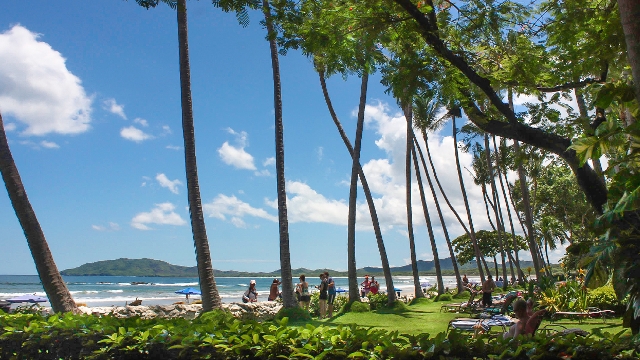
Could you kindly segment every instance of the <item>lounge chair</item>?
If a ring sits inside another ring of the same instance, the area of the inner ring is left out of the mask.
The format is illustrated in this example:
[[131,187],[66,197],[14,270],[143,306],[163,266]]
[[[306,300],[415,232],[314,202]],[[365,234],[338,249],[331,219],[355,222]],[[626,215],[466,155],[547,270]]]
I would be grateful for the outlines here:
[[587,311],[579,312],[557,312],[553,314],[551,320],[554,321],[560,318],[571,318],[578,319],[580,324],[584,318],[602,318],[605,323],[607,318],[611,318],[615,316],[615,312],[611,310],[601,310],[598,308],[592,307],[588,307]]
[[486,312],[490,314],[496,314],[505,315],[508,313],[513,311],[511,305],[514,300],[519,297],[515,294],[510,293],[505,297],[503,302],[498,302],[488,307],[480,307],[475,310],[478,312]]
[[500,327],[501,333],[505,332],[507,327],[512,325],[513,323],[510,318],[499,315],[487,319],[469,318],[456,318],[449,321],[447,333],[454,329],[467,332],[488,332],[495,327]]
[[472,309],[476,307],[476,305],[474,302],[475,297],[477,293],[475,292],[471,292],[471,294],[467,302],[465,303],[456,303],[446,304],[441,306],[440,312],[444,311],[449,312],[465,312],[467,311],[471,312],[471,308]]

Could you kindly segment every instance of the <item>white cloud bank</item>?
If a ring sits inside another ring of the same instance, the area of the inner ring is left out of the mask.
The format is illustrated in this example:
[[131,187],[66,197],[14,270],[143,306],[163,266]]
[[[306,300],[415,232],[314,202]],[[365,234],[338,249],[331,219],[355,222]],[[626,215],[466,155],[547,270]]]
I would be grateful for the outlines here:
[[182,185],[182,183],[179,179],[173,180],[169,180],[165,174],[164,173],[161,173],[157,174],[156,179],[160,185],[161,186],[166,188],[170,191],[175,194],[179,193],[178,189],[178,185]]
[[186,221],[182,219],[180,215],[174,212],[175,207],[172,203],[166,202],[167,203],[156,204],[154,208],[150,211],[137,214],[131,221],[131,226],[140,230],[152,230],[147,224],[168,225],[180,226],[186,224]]
[[15,25],[11,29],[0,34],[0,95],[0,106],[4,114],[15,117],[16,120],[26,126],[21,135],[40,136],[52,133],[65,134],[78,134],[90,129],[92,97],[87,96],[79,78],[67,70],[65,58],[48,44],[38,40],[39,35],[20,25]]
[[120,230],[120,225],[114,222],[109,222],[107,226],[99,225],[92,225],[92,229],[96,231],[104,232],[107,231],[116,231]]
[[224,142],[222,146],[218,149],[218,153],[221,159],[225,164],[230,165],[238,169],[257,170],[257,169],[254,163],[254,159],[252,155],[245,151],[245,147],[247,146],[247,133],[243,131],[239,133],[230,128],[225,129],[228,133],[236,136],[237,146],[230,145],[229,142]]

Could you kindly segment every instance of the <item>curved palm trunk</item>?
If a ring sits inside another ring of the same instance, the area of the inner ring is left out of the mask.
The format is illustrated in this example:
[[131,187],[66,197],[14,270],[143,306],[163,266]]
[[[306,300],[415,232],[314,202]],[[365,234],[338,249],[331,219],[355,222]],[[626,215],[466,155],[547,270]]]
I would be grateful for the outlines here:
[[78,309],[57,268],[42,229],[28,198],[8,144],[1,114],[0,115],[0,171],[13,207],[23,230],[41,282],[54,312],[74,312]]
[[[518,276],[517,275],[517,280],[520,284],[521,280],[520,275],[521,271],[519,261],[518,246],[515,231],[514,225],[511,213],[511,209],[509,203],[509,199],[506,192],[504,183],[509,183],[507,178],[506,171],[502,172],[498,166],[497,170],[500,181],[500,185],[502,190],[503,197],[505,201],[512,237],[513,245],[513,249],[515,260],[514,260]],[[513,273],[513,266],[511,270],[513,278],[516,278]],[[502,177],[504,174],[504,182]]]
[[348,270],[349,302],[360,301],[356,270],[355,242],[356,210],[357,189],[357,185],[360,166],[360,160],[361,144],[363,129],[368,81],[369,76],[368,71],[364,70],[362,75],[361,84],[361,89],[357,122],[355,144],[352,157],[352,168],[350,189],[349,202],[348,231]]
[[[527,228],[527,239],[531,254],[537,279],[541,279],[541,267],[538,258],[538,252],[536,242],[534,239],[533,222],[531,210],[531,206],[528,186],[526,180],[526,174],[522,162],[519,162],[518,167],[518,172],[522,196],[523,205],[523,209],[525,216],[525,224]],[[518,156],[520,153],[519,141],[514,141],[514,150]]]
[[290,256],[288,225],[288,218],[286,198],[285,176],[283,120],[282,115],[282,100],[278,53],[275,39],[275,35],[271,17],[269,2],[267,0],[263,0],[263,11],[265,18],[266,27],[269,35],[269,42],[272,65],[274,92],[275,128],[275,139],[277,186],[279,229],[280,261],[281,270],[283,305],[287,308],[292,308],[298,306],[294,294]]
[[470,231],[470,236],[474,249],[476,257],[476,261],[478,268],[479,273],[482,283],[484,283],[485,279],[481,261],[482,255],[480,251],[477,243],[471,214],[465,187],[462,175],[457,144],[457,129],[455,123],[455,116],[452,116],[452,124],[453,130],[452,134],[454,142],[455,158],[459,181],[468,218]]
[[420,283],[417,265],[417,258],[415,248],[415,242],[413,229],[411,193],[411,163],[413,143],[412,118],[412,109],[410,104],[403,107],[407,124],[406,137],[406,161],[405,165],[406,185],[406,200],[407,222],[407,227],[409,240],[411,263],[415,295],[417,297],[424,297]]
[[194,129],[190,80],[190,70],[188,44],[186,0],[179,0],[177,10],[179,53],[182,120],[185,154],[185,163],[190,217],[195,249],[198,272],[202,296],[203,312],[222,307],[214,276],[201,201],[197,172]]
[[[425,171],[425,177],[426,177],[434,200],[445,238],[448,247],[457,284],[458,292],[464,291],[464,287],[461,279],[457,261],[447,228],[435,190],[434,186],[428,171],[423,153],[415,137],[414,138],[414,145],[417,149],[421,160],[422,165]],[[429,147],[426,136],[426,132],[422,131],[425,138],[425,146],[429,155]],[[435,178],[435,171],[433,171]]]
[[416,173],[416,177],[419,189],[422,206],[431,245],[434,258],[434,263],[438,287],[438,294],[444,294],[444,287],[439,256],[436,244],[431,221],[425,195],[421,176],[413,139],[412,140],[412,144],[411,153],[412,155],[414,168]]
[[[359,168],[359,176],[367,202],[371,216],[373,226],[380,255],[387,291],[387,296],[388,304],[393,303],[397,299],[387,255],[383,240],[375,205],[367,180],[360,164],[358,164]],[[317,67],[324,98],[331,116],[348,151],[351,157],[353,157],[353,148],[335,112],[330,99],[324,75],[324,69]]]
[[[503,274],[503,279],[507,277],[506,263],[506,259],[503,240],[502,235],[503,231],[503,227],[501,223],[500,208],[500,203],[499,198],[496,187],[494,174],[493,171],[493,167],[490,155],[489,140],[488,134],[485,133],[484,137],[486,158],[488,167],[490,183],[493,196],[494,200],[494,205],[493,209],[495,214],[498,236],[501,257]],[[503,280],[503,289],[506,290],[507,282]],[[496,277],[497,275],[497,263],[496,265]]]

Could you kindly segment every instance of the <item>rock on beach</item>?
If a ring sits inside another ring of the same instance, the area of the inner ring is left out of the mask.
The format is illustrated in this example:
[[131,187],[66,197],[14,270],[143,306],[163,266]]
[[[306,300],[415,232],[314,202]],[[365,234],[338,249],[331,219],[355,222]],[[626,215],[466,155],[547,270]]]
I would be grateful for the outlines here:
[[[144,319],[150,319],[158,317],[163,318],[175,318],[179,317],[187,319],[194,319],[199,315],[202,310],[202,304],[174,304],[172,305],[132,306],[96,307],[90,307],[80,306],[79,309],[84,314],[100,316],[112,314],[115,317],[121,318],[138,316]],[[222,308],[231,312],[234,317],[244,320],[268,321],[274,319],[277,312],[281,309],[282,305],[277,302],[259,302],[255,303],[223,303]]]

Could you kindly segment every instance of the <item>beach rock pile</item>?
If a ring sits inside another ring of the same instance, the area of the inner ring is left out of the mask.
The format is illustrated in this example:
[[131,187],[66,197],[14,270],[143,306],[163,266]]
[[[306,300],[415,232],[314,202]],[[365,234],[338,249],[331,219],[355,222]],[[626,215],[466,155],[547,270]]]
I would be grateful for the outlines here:
[[[202,304],[196,304],[189,305],[185,304],[174,304],[172,305],[136,306],[104,307],[89,307],[81,306],[78,308],[82,313],[86,314],[99,316],[111,314],[115,317],[121,318],[138,316],[144,319],[149,319],[158,317],[163,318],[175,318],[179,317],[187,319],[195,319],[202,310]],[[238,303],[222,304],[223,309],[230,311],[233,316],[239,319],[246,320],[266,321],[274,319],[282,305],[276,302],[260,302],[256,303]]]

